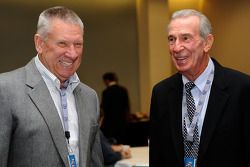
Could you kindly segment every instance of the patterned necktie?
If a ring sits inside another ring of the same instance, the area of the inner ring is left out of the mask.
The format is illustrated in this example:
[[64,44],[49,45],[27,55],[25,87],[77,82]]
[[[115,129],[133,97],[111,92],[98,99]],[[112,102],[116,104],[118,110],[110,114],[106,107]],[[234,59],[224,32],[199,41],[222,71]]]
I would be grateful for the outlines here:
[[[199,143],[199,139],[198,128],[197,123],[194,130],[193,142],[189,141],[188,142],[186,138],[187,134],[186,123],[184,119],[184,131],[183,133],[184,143],[185,157],[188,158],[192,158],[197,159],[198,155]],[[193,96],[192,97],[191,89],[195,87],[195,85],[193,82],[189,82],[185,84],[186,96],[187,111],[190,122],[192,122],[194,114],[196,109]]]
[[191,91],[195,86],[196,85],[192,82],[189,82],[185,84],[186,94],[186,98],[187,108],[188,116],[191,123],[193,118],[195,111],[195,104],[194,99],[192,95]]

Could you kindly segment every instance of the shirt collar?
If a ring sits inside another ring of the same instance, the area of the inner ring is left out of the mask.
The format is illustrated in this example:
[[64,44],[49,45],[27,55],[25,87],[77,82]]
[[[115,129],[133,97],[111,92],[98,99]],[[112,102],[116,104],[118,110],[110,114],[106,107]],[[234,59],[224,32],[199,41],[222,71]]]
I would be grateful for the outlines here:
[[[214,70],[214,65],[210,57],[209,60],[209,61],[207,66],[203,73],[197,78],[194,82],[197,88],[201,91],[203,91],[204,88],[207,80],[209,76],[211,71]],[[183,75],[182,76],[183,83],[184,85],[188,82],[190,81]]]
[[[38,70],[44,79],[48,80],[49,81],[59,90],[60,90],[60,80],[52,73],[45,67],[39,59],[38,54],[35,58],[35,63]],[[73,93],[73,91],[77,86],[80,82],[78,75],[75,73],[71,76],[70,76],[69,80],[69,84],[67,89],[71,90]]]
[[117,82],[116,81],[112,81],[110,82],[109,82],[108,86],[112,86],[117,84]]

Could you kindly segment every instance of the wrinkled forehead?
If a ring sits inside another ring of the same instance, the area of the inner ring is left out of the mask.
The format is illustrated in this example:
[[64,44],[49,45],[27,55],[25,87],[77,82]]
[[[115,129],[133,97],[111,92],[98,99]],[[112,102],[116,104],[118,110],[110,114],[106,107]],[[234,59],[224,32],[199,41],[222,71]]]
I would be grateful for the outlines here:
[[179,17],[172,20],[170,22],[168,26],[168,34],[170,34],[174,32],[181,32],[186,31],[199,32],[200,26],[200,21],[198,17],[196,16],[186,16],[184,17]]
[[83,30],[80,25],[75,23],[69,22],[56,18],[52,20],[51,21],[48,28],[48,34],[65,33],[72,32],[76,32],[81,35],[83,36],[84,32],[84,28]]

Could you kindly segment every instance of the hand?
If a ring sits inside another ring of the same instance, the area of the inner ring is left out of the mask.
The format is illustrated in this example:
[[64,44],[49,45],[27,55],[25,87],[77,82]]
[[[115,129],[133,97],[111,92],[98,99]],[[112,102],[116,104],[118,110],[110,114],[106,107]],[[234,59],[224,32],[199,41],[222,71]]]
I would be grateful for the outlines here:
[[116,152],[122,152],[123,148],[123,145],[113,145],[115,144],[111,145],[113,151]]
[[122,156],[122,160],[123,159],[131,158],[131,152],[130,147],[125,149],[124,149],[120,152]]
[[113,145],[111,146],[113,150],[113,151],[118,152],[122,155],[122,159],[132,158],[131,157],[131,153],[130,146],[128,145]]

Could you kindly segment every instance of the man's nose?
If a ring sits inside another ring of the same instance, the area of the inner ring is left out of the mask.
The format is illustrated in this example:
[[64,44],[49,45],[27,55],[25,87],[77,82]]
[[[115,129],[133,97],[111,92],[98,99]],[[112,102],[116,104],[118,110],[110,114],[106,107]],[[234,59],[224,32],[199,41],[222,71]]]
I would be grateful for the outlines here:
[[75,44],[72,44],[68,46],[67,50],[66,55],[72,58],[73,58],[77,57],[77,53],[76,48],[74,45]]
[[182,42],[180,40],[176,40],[174,44],[173,43],[173,48],[172,48],[174,52],[181,52],[179,51],[183,50],[184,47]]

